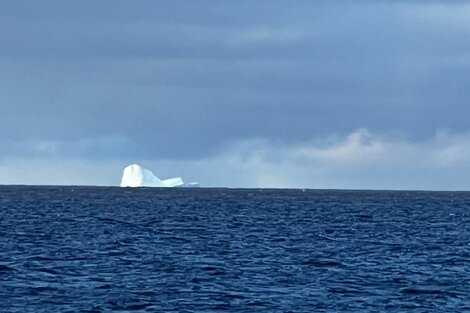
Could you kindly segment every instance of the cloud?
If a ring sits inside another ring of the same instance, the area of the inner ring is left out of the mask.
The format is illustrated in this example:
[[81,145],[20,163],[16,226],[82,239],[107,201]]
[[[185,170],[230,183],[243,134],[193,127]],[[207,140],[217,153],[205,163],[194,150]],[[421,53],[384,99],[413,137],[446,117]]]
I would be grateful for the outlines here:
[[343,137],[335,135],[319,138],[314,138],[310,141],[296,144],[276,144],[264,139],[255,139],[237,143],[218,154],[197,160],[150,159],[142,160],[113,158],[106,161],[95,159],[82,160],[71,157],[63,158],[46,157],[26,158],[11,157],[0,160],[0,184],[15,184],[118,185],[123,167],[129,163],[136,162],[154,170],[161,177],[181,176],[190,181],[199,181],[203,186],[220,187],[330,188],[357,189],[413,189],[458,190],[470,189],[470,184],[466,174],[470,169],[470,133],[462,134],[454,134],[444,131],[437,132],[434,137],[422,142],[413,142],[389,136],[378,135],[365,129],[359,129]]
[[433,137],[421,142],[410,141],[397,137],[378,135],[365,129],[359,129],[344,137],[334,136],[327,138],[316,138],[310,142],[292,145],[273,145],[263,140],[240,143],[226,157],[229,165],[247,177],[246,181],[250,186],[312,188],[405,189],[470,189],[470,183],[466,182],[466,173],[470,168],[470,134],[451,134],[445,131],[439,131]]
[[[298,1],[292,4],[285,1],[203,1],[182,3],[173,1],[141,1],[138,6],[128,1],[43,1],[35,3],[20,0],[0,2],[0,157],[33,169],[35,159],[40,169],[63,160],[64,171],[75,173],[71,166],[96,168],[101,164],[115,164],[111,172],[120,171],[127,161],[147,160],[157,168],[182,169],[196,180],[200,177],[214,185],[247,186],[287,186],[336,187],[399,186],[398,180],[417,189],[425,179],[432,188],[440,178],[457,187],[448,177],[462,175],[453,171],[464,167],[468,150],[461,137],[470,132],[468,80],[470,68],[470,42],[461,39],[468,37],[470,4],[462,1]],[[77,183],[114,183],[104,178],[70,175],[70,179],[57,177],[43,180],[75,183],[74,177],[82,177]],[[34,181],[27,170],[20,175],[3,176],[5,181]],[[435,136],[438,129],[448,129],[447,135]],[[402,178],[408,176],[429,175],[424,178]],[[4,172],[12,173],[10,164]]]
[[362,163],[367,160],[369,161],[383,157],[386,152],[387,147],[385,143],[375,138],[365,129],[361,129],[348,135],[345,140],[335,145],[324,147],[301,147],[293,154],[300,158],[315,161],[323,161],[340,162],[350,164]]

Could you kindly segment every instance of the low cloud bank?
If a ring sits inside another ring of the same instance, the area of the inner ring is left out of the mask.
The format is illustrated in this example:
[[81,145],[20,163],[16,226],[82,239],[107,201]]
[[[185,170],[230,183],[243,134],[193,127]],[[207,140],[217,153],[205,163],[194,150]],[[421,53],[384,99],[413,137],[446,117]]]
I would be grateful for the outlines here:
[[222,152],[210,157],[193,160],[139,160],[106,158],[100,159],[79,159],[71,157],[44,156],[35,158],[17,157],[11,156],[0,160],[0,184],[48,184],[81,185],[118,185],[122,168],[130,162],[137,161],[152,169],[162,177],[177,175],[201,182],[202,186],[303,188],[387,189],[470,190],[470,180],[467,173],[470,169],[470,133],[460,134],[452,134],[445,131],[438,131],[432,138],[417,142],[401,138],[373,133],[365,129],[358,129],[345,136],[334,136],[315,138],[308,142],[293,144],[274,143],[263,139],[248,140],[234,144]]

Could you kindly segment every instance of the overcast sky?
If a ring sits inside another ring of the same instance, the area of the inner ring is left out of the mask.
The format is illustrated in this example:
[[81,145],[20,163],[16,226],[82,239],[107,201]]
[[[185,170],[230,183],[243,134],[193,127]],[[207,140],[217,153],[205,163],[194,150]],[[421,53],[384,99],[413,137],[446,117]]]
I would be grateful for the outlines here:
[[101,0],[37,1],[0,1],[0,184],[61,184],[118,185],[123,166],[135,162],[152,169],[160,177],[180,176],[189,181],[198,181],[204,186],[407,189],[470,189],[470,18],[470,1],[261,1],[144,1]]

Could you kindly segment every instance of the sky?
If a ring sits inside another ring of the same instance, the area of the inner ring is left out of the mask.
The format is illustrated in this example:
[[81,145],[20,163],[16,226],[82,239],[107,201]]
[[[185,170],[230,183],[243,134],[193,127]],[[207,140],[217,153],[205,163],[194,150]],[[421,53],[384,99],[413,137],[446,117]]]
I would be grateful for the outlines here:
[[119,185],[123,168],[132,162],[151,169],[160,177],[182,176],[186,181],[199,181],[202,186],[300,188],[470,190],[470,5],[470,1],[395,1],[375,0],[341,1],[259,0],[255,1],[103,0],[34,1],[0,0],[0,184]]

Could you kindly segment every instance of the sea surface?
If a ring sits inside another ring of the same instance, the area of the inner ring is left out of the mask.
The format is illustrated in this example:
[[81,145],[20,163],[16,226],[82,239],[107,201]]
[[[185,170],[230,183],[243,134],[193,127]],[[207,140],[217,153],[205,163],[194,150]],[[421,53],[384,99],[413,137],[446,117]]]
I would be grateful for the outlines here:
[[1,186],[0,191],[0,312],[284,312],[470,312],[470,192],[427,192],[224,189],[189,189]]

